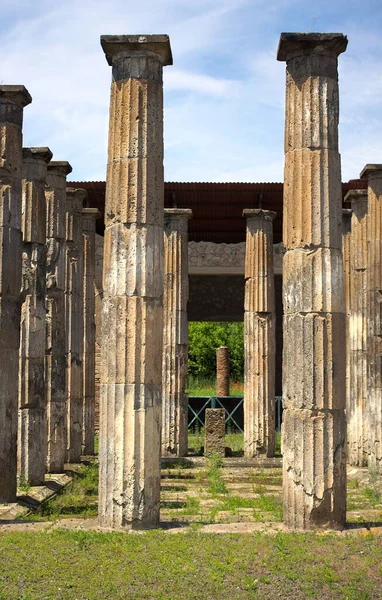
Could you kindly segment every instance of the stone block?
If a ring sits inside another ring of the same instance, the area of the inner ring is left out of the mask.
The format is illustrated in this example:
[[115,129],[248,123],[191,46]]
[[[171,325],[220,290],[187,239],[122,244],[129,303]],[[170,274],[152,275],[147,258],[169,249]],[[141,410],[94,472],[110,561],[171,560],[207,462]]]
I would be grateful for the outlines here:
[[218,455],[216,456],[224,457],[225,453],[225,409],[206,409],[205,414],[205,439],[204,452],[205,456]]

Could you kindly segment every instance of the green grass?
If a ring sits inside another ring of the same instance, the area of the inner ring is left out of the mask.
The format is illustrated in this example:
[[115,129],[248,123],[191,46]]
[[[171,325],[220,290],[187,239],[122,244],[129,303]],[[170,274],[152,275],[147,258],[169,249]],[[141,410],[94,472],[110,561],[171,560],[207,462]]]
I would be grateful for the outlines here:
[[208,467],[206,475],[208,480],[209,485],[207,490],[210,494],[214,495],[221,494],[227,494],[228,492],[226,485],[222,476],[222,468],[223,462],[220,456],[213,454],[208,458]]
[[[214,378],[197,377],[189,376],[187,382],[187,386],[186,391],[189,396],[212,396],[216,395],[216,379]],[[230,387],[230,395],[235,396],[243,396],[244,394],[243,382],[236,382],[232,381]]]
[[381,537],[346,536],[280,533],[276,535],[255,533],[250,535],[224,534],[204,534],[197,531],[174,535],[156,531],[142,535],[57,530],[49,532],[4,532],[0,538],[0,600],[124,600],[166,600],[174,598],[181,600],[237,600],[275,598],[299,600],[314,598],[318,600],[377,600],[382,588],[382,541]]

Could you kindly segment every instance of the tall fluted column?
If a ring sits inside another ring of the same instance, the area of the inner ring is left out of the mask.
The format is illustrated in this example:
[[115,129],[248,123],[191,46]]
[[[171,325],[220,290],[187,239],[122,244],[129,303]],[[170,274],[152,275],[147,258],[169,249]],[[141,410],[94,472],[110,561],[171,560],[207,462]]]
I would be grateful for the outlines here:
[[66,250],[66,177],[73,169],[67,161],[53,161],[48,165],[47,180],[47,186],[45,194],[47,214],[46,225],[47,263],[46,278],[46,346],[45,371],[47,426],[47,473],[63,473],[66,456],[67,439],[66,364],[65,278]]
[[162,432],[162,455],[183,457],[187,454],[188,414],[188,397],[185,391],[187,378],[188,364],[188,324],[187,313],[188,291],[188,221],[192,216],[192,211],[188,209],[169,208],[164,210],[164,332],[163,343]]
[[0,85],[0,92],[0,502],[14,502],[16,496],[18,396],[19,347],[20,341],[20,297],[22,252],[21,215],[22,194],[21,189],[22,167],[22,134],[23,110],[32,100],[25,86],[13,85]]
[[44,482],[46,467],[46,410],[45,375],[46,303],[45,299],[46,287],[46,209],[45,192],[48,162],[52,159],[52,152],[46,147],[40,148],[23,148],[22,207],[22,234],[23,240],[22,251],[21,320],[19,376],[18,470],[21,481],[27,481],[31,485],[39,485]]
[[367,322],[368,400],[367,425],[369,440],[369,453],[368,466],[382,474],[382,164],[367,164],[361,173],[361,177],[368,177],[368,212],[367,283]]
[[82,454],[86,455],[90,455],[94,454],[95,417],[95,241],[96,221],[101,215],[98,209],[90,208],[83,208],[82,213],[83,238],[83,360],[82,405]]
[[342,212],[341,170],[338,149],[338,55],[346,50],[347,38],[341,34],[297,33],[282,33],[277,58],[287,63],[283,236],[286,249],[283,264],[284,337],[283,356],[283,469],[284,523],[291,528],[341,527],[345,524],[346,506],[346,490],[345,351],[344,279],[343,275],[341,226]]
[[83,255],[82,218],[83,202],[87,195],[86,190],[67,187],[66,193],[66,259],[65,282],[66,351],[67,410],[67,462],[72,463],[80,462],[82,447],[83,391],[83,348],[84,326],[83,299]]
[[245,355],[244,376],[244,454],[248,457],[255,457],[261,455],[268,457],[274,456],[275,444],[275,360],[276,346],[275,299],[273,257],[273,221],[276,216],[275,212],[259,209],[245,209],[242,214],[246,219],[245,295],[244,332],[244,351]]
[[349,334],[350,314],[352,287],[351,282],[353,257],[352,252],[351,209],[345,209],[342,210],[342,249],[344,276],[344,296],[345,304],[346,326],[345,368],[346,394],[346,410],[350,405],[350,397],[351,393],[350,382],[350,339]]
[[168,35],[127,36],[101,36],[101,43],[112,71],[107,181],[106,189],[104,263],[103,269],[104,287],[102,323],[102,350],[100,416],[100,448],[99,523],[105,527],[156,527],[159,521],[162,394],[163,298],[163,251],[164,191],[163,168],[163,94],[162,71],[164,65],[173,64]]
[[349,279],[350,286],[349,335],[349,394],[346,407],[347,421],[347,437],[348,463],[353,466],[366,466],[368,458],[368,439],[367,418],[368,403],[367,394],[367,307],[366,303],[367,267],[367,246],[368,242],[367,233],[367,217],[368,205],[367,190],[350,190],[344,200],[351,203],[351,261]]

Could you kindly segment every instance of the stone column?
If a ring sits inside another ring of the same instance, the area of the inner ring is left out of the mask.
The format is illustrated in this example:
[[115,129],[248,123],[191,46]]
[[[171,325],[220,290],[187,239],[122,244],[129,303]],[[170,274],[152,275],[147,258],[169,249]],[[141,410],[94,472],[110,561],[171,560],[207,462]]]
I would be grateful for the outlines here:
[[207,458],[212,455],[223,457],[225,456],[225,409],[220,409],[216,408],[214,409],[206,409],[205,414],[205,433],[204,454]]
[[82,394],[82,455],[94,455],[95,415],[95,304],[95,242],[96,220],[102,215],[96,208],[83,208],[82,213],[83,237],[83,329],[84,333],[83,340],[83,371]]
[[346,478],[345,363],[346,323],[344,311],[344,290],[341,235],[342,199],[340,157],[338,151],[338,55],[346,50],[347,39],[343,34],[295,33],[282,33],[277,58],[287,63],[283,236],[286,249],[283,264],[284,339],[283,360],[283,467],[284,523],[291,528],[344,527],[346,511]]
[[47,214],[46,225],[47,263],[46,278],[46,342],[45,371],[47,426],[47,473],[63,473],[66,456],[67,435],[66,368],[66,340],[65,297],[66,223],[66,177],[73,169],[67,161],[53,161],[48,165],[47,178],[47,186],[45,194]]
[[245,293],[244,338],[245,365],[244,370],[244,454],[248,457],[264,456],[273,458],[275,446],[275,366],[276,344],[275,299],[273,257],[273,221],[276,216],[275,212],[259,209],[245,209],[242,214],[246,219]]
[[229,351],[229,347],[222,346],[216,349],[216,395],[224,397],[230,395],[230,372]]
[[346,409],[348,409],[350,402],[350,396],[351,392],[350,385],[350,341],[349,334],[350,312],[352,285],[351,286],[352,268],[352,260],[353,262],[352,252],[351,209],[342,209],[342,252],[343,260],[344,282],[344,296],[345,304],[346,326],[345,368],[346,394]]
[[65,280],[65,308],[66,330],[66,372],[67,394],[67,462],[72,463],[80,462],[82,447],[83,401],[83,349],[84,327],[83,298],[83,256],[82,217],[83,203],[87,195],[86,190],[67,187],[66,193],[66,257]]
[[159,521],[162,393],[163,301],[163,238],[164,202],[163,159],[163,95],[162,70],[164,65],[173,64],[168,35],[128,36],[101,36],[101,43],[112,71],[107,181],[106,190],[104,260],[104,289],[102,323],[102,361],[101,370],[99,523],[105,527],[156,527]]
[[188,327],[187,312],[188,290],[188,221],[192,216],[192,211],[188,209],[181,209],[171,208],[164,211],[164,326],[163,353],[163,384],[162,393],[163,399],[162,422],[162,455],[183,457],[187,454],[188,416],[188,397],[185,391],[187,378],[188,364]]
[[14,502],[16,497],[18,392],[19,349],[20,339],[20,297],[22,253],[21,218],[22,195],[21,190],[22,166],[22,132],[23,110],[31,101],[31,97],[24,86],[14,85],[0,85],[0,92],[0,301],[0,502]]
[[46,402],[44,369],[45,371],[46,305],[45,297],[46,289],[46,209],[45,192],[48,162],[52,159],[52,152],[46,147],[40,148],[23,148],[22,207],[22,235],[23,239],[22,252],[21,318],[19,370],[18,470],[21,481],[27,482],[31,485],[41,485],[44,481],[46,466]]
[[367,321],[368,403],[367,426],[369,438],[369,455],[368,466],[382,474],[382,164],[367,164],[361,173],[361,177],[368,177],[368,219],[367,278]]
[[344,200],[351,203],[351,266],[349,276],[350,289],[349,326],[349,394],[346,407],[347,421],[347,435],[348,463],[353,466],[367,466],[368,453],[367,406],[367,314],[366,310],[367,260],[367,213],[368,207],[367,190],[350,190]]

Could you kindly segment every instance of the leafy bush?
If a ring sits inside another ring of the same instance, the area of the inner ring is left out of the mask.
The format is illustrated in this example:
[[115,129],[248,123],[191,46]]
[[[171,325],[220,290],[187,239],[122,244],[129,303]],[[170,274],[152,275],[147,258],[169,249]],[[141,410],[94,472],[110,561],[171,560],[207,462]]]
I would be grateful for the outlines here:
[[228,346],[230,354],[230,362],[231,378],[234,380],[242,380],[244,371],[244,350],[243,323],[217,322],[189,322],[189,374],[198,377],[215,377],[216,373],[216,349],[220,346]]

